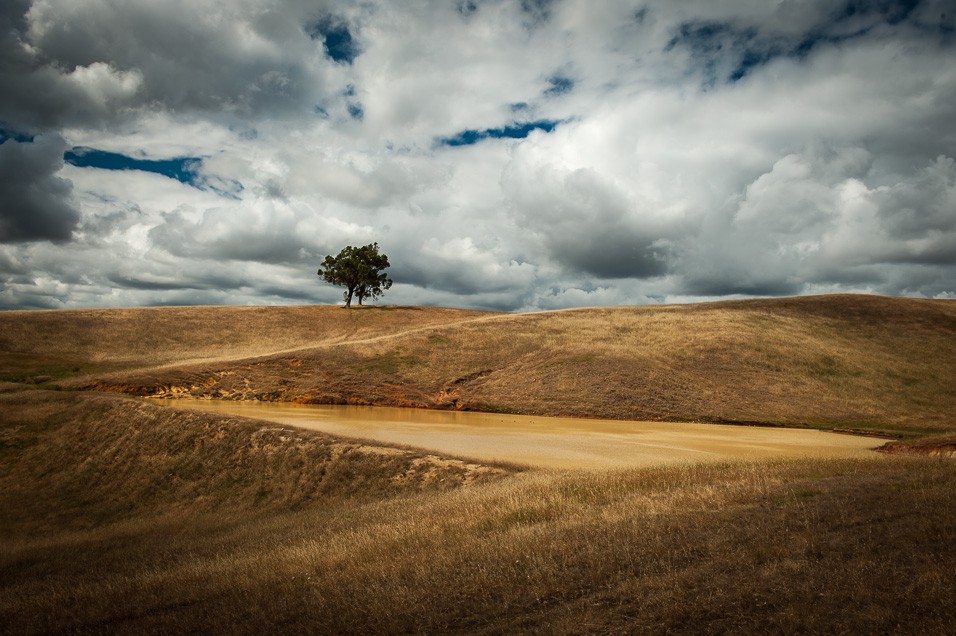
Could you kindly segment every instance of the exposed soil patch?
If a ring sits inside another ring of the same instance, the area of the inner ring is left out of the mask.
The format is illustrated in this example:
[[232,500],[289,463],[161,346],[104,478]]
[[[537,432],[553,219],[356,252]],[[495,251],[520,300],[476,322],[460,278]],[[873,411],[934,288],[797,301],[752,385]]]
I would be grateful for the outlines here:
[[936,440],[932,438],[915,442],[896,441],[887,443],[876,449],[880,452],[891,454],[918,455],[934,457],[956,458],[956,439]]

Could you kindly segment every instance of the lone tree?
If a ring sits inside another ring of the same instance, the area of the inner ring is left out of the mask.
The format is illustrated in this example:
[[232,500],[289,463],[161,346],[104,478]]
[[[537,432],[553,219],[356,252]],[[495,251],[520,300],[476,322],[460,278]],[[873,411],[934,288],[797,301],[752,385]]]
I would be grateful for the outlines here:
[[346,286],[344,296],[346,307],[350,309],[353,296],[357,298],[360,306],[367,297],[373,299],[381,296],[392,284],[392,280],[387,277],[383,270],[390,266],[387,255],[379,253],[379,244],[374,243],[360,247],[347,246],[336,256],[327,255],[317,273],[324,280],[335,285]]

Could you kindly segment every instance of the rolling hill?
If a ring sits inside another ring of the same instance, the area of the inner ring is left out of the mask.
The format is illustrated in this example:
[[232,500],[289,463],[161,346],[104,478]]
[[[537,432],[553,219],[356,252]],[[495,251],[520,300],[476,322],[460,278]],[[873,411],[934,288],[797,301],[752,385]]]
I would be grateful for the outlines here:
[[[265,308],[190,308],[76,312],[41,312],[0,315],[17,328],[4,329],[3,368],[13,368],[21,379],[52,377],[62,387],[120,391],[136,395],[181,396],[400,406],[641,420],[706,421],[852,429],[902,436],[942,434],[956,431],[956,301],[840,295],[669,306],[616,307],[519,314],[497,314],[433,308],[373,307],[350,311],[331,307]],[[70,368],[44,366],[47,360],[69,359]]]
[[[622,307],[516,314],[410,307],[167,308],[0,313],[0,632],[7,633],[618,633],[944,633],[956,619],[956,464],[915,451],[951,444],[956,430],[956,302],[857,296],[829,296],[660,307]],[[741,461],[591,472],[532,470],[341,438],[261,421],[173,409],[119,393],[390,405],[683,421],[693,419],[854,428],[906,437],[902,455],[876,453],[861,458]]]

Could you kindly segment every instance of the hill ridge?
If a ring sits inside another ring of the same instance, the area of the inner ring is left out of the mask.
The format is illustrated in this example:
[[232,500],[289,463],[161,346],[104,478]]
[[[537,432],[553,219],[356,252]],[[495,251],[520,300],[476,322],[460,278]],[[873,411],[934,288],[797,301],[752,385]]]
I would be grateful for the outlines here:
[[[956,428],[956,301],[894,298],[860,295],[833,295],[675,305],[602,307],[513,314],[439,308],[378,307],[349,311],[333,307],[263,308],[253,313],[259,322],[241,322],[225,330],[221,318],[231,310],[216,309],[219,325],[207,325],[208,309],[181,309],[180,313],[198,332],[176,334],[159,365],[123,356],[124,340],[136,334],[119,328],[114,341],[85,349],[90,360],[78,365],[79,372],[54,380],[59,386],[171,397],[183,396],[471,410],[616,419],[686,420],[852,429],[892,435],[945,434]],[[202,338],[222,338],[225,332],[233,343],[222,351]],[[153,355],[142,343],[133,343],[140,356]],[[272,323],[282,319],[284,328],[303,332],[289,335]],[[109,312],[97,317],[123,322]],[[269,341],[268,333],[279,334],[284,340]]]

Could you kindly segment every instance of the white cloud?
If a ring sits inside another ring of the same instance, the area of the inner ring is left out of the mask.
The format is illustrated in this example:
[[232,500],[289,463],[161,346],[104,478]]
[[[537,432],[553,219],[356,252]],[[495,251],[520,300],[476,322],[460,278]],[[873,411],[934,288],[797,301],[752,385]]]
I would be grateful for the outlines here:
[[143,81],[142,75],[138,70],[118,71],[108,64],[101,62],[96,62],[86,66],[78,66],[66,75],[66,80],[82,92],[88,100],[103,110],[115,104],[124,105],[129,99],[135,95],[142,85]]
[[[487,0],[462,13],[454,3],[257,0],[156,3],[145,0],[22,0],[2,10],[0,123],[16,133],[51,132],[37,141],[6,141],[36,156],[45,138],[146,159],[202,158],[195,187],[156,174],[63,166],[53,156],[27,180],[60,204],[67,242],[53,245],[22,236],[0,256],[4,307],[185,302],[334,302],[340,292],[318,283],[314,272],[322,256],[346,245],[378,241],[391,258],[396,282],[386,301],[527,309],[842,290],[931,295],[951,293],[956,254],[954,189],[956,64],[950,18],[940,18],[942,2],[926,0],[910,12],[892,3],[861,4],[852,16],[828,2],[593,3],[556,0],[531,13],[516,0]],[[521,139],[486,138],[473,146],[447,147],[439,139],[531,121],[558,122],[553,132],[535,131]],[[347,28],[359,54],[350,62],[332,60],[312,27],[326,17]]]

